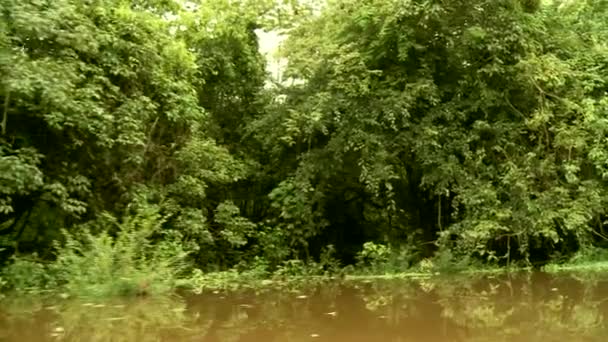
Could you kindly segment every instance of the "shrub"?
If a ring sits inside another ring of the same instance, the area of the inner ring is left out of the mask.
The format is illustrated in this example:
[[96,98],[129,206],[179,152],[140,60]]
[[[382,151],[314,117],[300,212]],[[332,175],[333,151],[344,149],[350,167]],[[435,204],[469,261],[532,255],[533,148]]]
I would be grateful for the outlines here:
[[356,256],[357,263],[357,267],[361,270],[373,273],[395,273],[402,272],[409,269],[412,265],[417,256],[416,250],[412,248],[396,248],[372,242],[365,242],[363,248]]
[[370,267],[374,268],[384,264],[388,261],[390,253],[390,248],[382,244],[377,244],[373,242],[367,242],[363,244],[363,249],[358,253],[356,257],[358,265],[362,267]]
[[[183,248],[178,235],[172,235],[161,228],[163,220],[156,207],[149,206],[138,209],[134,216],[126,216],[120,224],[113,216],[105,215],[92,224],[106,226],[101,233],[95,235],[90,232],[90,227],[86,227],[79,235],[65,233],[65,244],[57,247],[57,259],[51,266],[62,280],[67,292],[78,295],[110,296],[115,295],[127,295],[168,292],[180,284],[187,270],[186,258],[188,254]],[[109,235],[112,230],[116,230],[115,236]]]
[[55,280],[46,265],[37,260],[36,255],[28,257],[20,257],[14,256],[11,261],[2,271],[0,279],[0,288],[20,292],[40,292],[54,285]]
[[608,250],[602,248],[591,246],[585,246],[578,251],[572,258],[561,262],[555,262],[545,265],[544,270],[549,272],[570,271],[583,271],[591,273],[598,272],[604,272],[608,267]]
[[336,248],[332,245],[327,245],[322,251],[320,257],[320,265],[322,266],[326,273],[331,274],[337,274],[342,272],[340,261],[336,257]]

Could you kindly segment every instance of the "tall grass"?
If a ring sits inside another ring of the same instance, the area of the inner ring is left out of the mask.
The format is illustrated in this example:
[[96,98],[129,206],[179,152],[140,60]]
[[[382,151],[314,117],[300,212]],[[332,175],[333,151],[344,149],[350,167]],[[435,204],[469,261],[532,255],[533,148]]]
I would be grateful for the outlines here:
[[[104,215],[92,223],[83,227],[76,233],[64,232],[65,239],[64,243],[56,243],[56,259],[49,263],[44,263],[16,258],[14,262],[3,270],[2,276],[10,289],[18,291],[51,288],[72,296],[85,297],[109,297],[121,295],[137,295],[166,293],[181,285],[185,280],[190,269],[186,261],[188,253],[183,247],[179,236],[172,235],[162,228],[163,219],[156,208],[148,206],[138,209],[135,214],[126,216],[120,221],[109,215]],[[32,272],[37,275],[35,279],[31,278]]]

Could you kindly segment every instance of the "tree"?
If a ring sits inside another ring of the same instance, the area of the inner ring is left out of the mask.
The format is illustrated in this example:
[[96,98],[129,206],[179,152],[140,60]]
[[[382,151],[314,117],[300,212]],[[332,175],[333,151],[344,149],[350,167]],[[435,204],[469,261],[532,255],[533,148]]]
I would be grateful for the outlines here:
[[260,140],[283,144],[291,165],[292,174],[310,184],[311,198],[323,198],[307,205],[325,210],[328,229],[314,228],[331,242],[353,245],[366,239],[383,240],[396,244],[416,235],[418,244],[437,241],[440,249],[495,260],[547,260],[552,252],[569,253],[592,241],[605,217],[606,186],[601,165],[590,163],[604,148],[598,145],[599,118],[590,113],[603,113],[603,63],[587,51],[602,51],[603,32],[594,25],[603,6],[582,2],[568,13],[555,3],[537,9],[534,4],[511,1],[411,1],[331,1],[320,16],[293,30],[286,48],[290,75],[304,83],[285,88],[284,110],[261,119]]

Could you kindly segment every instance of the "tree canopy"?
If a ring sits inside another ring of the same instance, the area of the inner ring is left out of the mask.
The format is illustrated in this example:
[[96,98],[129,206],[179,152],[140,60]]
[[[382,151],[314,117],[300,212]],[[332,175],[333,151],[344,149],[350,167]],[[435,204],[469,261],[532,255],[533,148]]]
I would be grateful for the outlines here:
[[[152,205],[164,219],[161,227],[191,249],[193,262],[202,269],[230,267],[259,258],[273,266],[292,258],[319,258],[331,244],[342,262],[353,263],[366,242],[382,243],[396,250],[408,250],[414,260],[441,254],[501,263],[516,261],[540,263],[568,256],[582,248],[605,245],[608,196],[608,2],[587,0],[540,1],[528,0],[330,0],[322,5],[302,1],[54,0],[0,0],[0,243],[9,253],[34,253],[52,259],[53,241],[62,240],[62,229],[72,232],[92,228],[112,235],[112,225],[95,224],[108,214],[118,217]],[[288,62],[283,83],[272,82],[255,31],[280,30],[289,36],[280,53]]]

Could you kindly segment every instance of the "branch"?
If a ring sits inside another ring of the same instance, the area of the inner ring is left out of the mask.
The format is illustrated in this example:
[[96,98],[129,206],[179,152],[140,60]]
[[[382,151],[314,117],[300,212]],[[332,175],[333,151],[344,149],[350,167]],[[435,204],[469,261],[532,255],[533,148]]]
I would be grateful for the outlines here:
[[608,237],[604,236],[604,235],[599,233],[593,229],[591,229],[591,232],[605,240],[608,241]]
[[542,95],[551,97],[561,102],[565,102],[565,100],[558,96],[554,94],[548,92],[541,88],[537,82],[533,79],[530,76],[530,79],[532,83],[535,87],[541,94]]
[[4,104],[3,117],[2,121],[0,125],[1,129],[1,134],[4,135],[6,134],[6,129],[8,113],[8,109],[10,101],[10,91],[7,91],[5,98]]
[[152,125],[148,134],[148,138],[146,144],[144,148],[144,156],[150,149],[150,147],[152,143],[153,135],[155,129],[158,123],[159,117],[160,116],[157,116],[154,121]]
[[504,98],[507,104],[518,114],[524,119],[526,119],[526,116],[518,109],[512,104],[508,97],[509,96],[504,96]]

